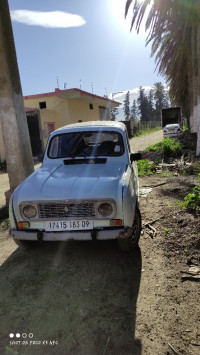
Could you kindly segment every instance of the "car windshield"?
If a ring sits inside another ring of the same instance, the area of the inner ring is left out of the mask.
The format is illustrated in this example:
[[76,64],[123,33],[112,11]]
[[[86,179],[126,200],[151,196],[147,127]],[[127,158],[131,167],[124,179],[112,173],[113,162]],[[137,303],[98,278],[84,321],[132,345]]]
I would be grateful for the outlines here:
[[179,124],[171,124],[173,125],[168,125],[164,127],[167,129],[174,129],[179,128]]
[[58,158],[76,157],[97,156],[121,156],[124,152],[124,146],[122,136],[118,132],[106,131],[94,131],[90,132],[75,132],[60,134],[52,137],[49,147],[48,152],[48,157],[53,159]]

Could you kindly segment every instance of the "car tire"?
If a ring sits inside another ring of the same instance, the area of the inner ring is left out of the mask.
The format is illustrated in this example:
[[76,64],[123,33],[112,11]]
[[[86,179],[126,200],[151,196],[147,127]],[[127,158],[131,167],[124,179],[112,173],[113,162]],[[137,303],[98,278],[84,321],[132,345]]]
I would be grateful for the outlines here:
[[142,228],[142,223],[141,214],[139,208],[137,207],[135,211],[135,216],[132,228],[133,229],[132,234],[131,236],[125,239],[120,239],[118,240],[118,244],[119,248],[123,251],[130,251],[137,248],[138,246],[139,241]]
[[24,240],[13,239],[16,244],[20,247],[24,248],[25,249],[31,249],[36,247],[40,244],[36,241]]

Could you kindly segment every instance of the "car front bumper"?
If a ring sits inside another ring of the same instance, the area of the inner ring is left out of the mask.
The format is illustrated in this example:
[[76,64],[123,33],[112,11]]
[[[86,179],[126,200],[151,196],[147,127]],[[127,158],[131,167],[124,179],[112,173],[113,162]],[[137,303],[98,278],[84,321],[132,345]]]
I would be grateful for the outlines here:
[[48,241],[56,241],[79,240],[100,240],[121,239],[128,238],[131,234],[131,228],[116,228],[114,229],[93,230],[85,231],[72,231],[74,232],[69,231],[55,232],[35,231],[19,230],[11,229],[10,234],[13,238],[17,240]]

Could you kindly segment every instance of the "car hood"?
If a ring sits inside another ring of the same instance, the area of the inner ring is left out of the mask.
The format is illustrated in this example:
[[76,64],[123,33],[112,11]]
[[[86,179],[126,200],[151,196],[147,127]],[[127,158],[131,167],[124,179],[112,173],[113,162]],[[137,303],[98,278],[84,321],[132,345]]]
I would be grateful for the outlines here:
[[127,168],[125,164],[116,164],[112,165],[102,164],[95,164],[65,165],[61,164],[57,166],[42,167],[27,178],[17,189],[15,193],[15,202],[17,199],[19,204],[22,201],[54,200],[75,199],[87,199],[110,198],[114,198],[116,199],[123,184],[123,176]]

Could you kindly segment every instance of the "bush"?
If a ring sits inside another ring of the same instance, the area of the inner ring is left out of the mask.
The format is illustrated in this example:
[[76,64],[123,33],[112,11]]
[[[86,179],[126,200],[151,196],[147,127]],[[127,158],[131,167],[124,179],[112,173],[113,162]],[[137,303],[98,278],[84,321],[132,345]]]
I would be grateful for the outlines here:
[[193,211],[198,211],[200,206],[200,185],[198,185],[193,188],[192,187],[192,192],[187,195],[184,199],[185,200],[184,205],[185,208],[190,210]]
[[137,163],[138,171],[138,175],[141,176],[150,175],[155,173],[156,169],[156,165],[155,163],[151,163],[146,159],[142,160],[139,160]]
[[178,141],[170,138],[166,138],[161,142],[157,143],[151,146],[146,149],[147,152],[155,152],[162,153],[165,158],[172,156],[175,157],[181,154],[181,149],[182,151],[183,145]]
[[162,147],[164,156],[168,157],[171,156],[177,156],[181,154],[181,149],[182,151],[183,145],[178,141],[173,139],[167,138],[166,137],[163,141]]

